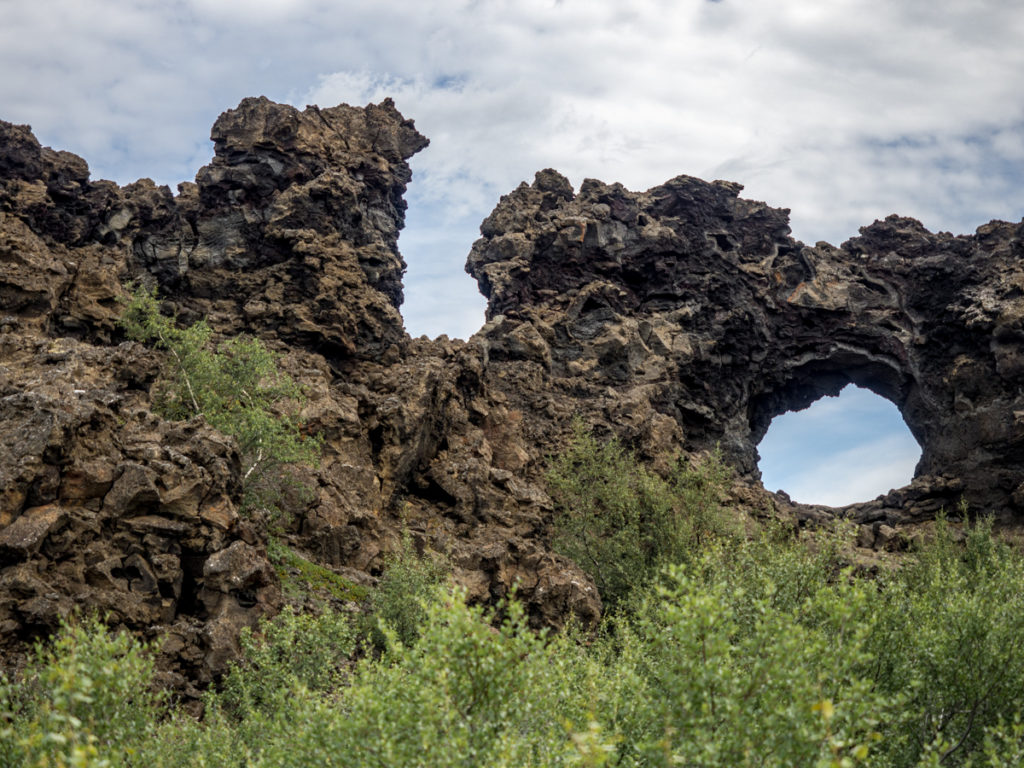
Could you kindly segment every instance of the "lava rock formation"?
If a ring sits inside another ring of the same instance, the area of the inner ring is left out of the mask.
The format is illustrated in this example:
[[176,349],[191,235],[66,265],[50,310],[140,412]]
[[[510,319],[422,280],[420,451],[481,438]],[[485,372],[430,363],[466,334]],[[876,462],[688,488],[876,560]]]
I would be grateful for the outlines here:
[[[547,169],[503,198],[483,223],[466,265],[488,300],[487,323],[468,341],[411,339],[400,320],[404,263],[397,247],[411,174],[407,160],[428,143],[388,100],[376,106],[298,109],[259,98],[224,113],[213,127],[215,158],[175,194],[144,179],[127,186],[92,180],[82,158],[41,147],[27,127],[0,122],[0,651],[8,661],[74,609],[98,611],[107,621],[159,639],[167,682],[183,687],[212,680],[236,656],[238,631],[280,608],[281,595],[260,522],[239,517],[240,471],[237,447],[199,420],[169,423],[153,413],[149,390],[159,371],[160,355],[124,338],[116,323],[128,282],[151,285],[185,322],[204,317],[221,337],[250,332],[283,354],[288,370],[309,392],[302,418],[325,438],[323,461],[307,475],[316,492],[296,509],[292,537],[322,563],[369,580],[404,530],[447,556],[472,600],[497,600],[516,584],[536,624],[559,625],[570,613],[594,622],[602,609],[596,589],[581,568],[547,547],[553,505],[542,481],[546,457],[565,446],[574,416],[625,442],[656,469],[679,454],[720,448],[738,473],[729,502],[758,515],[813,521],[843,515],[861,525],[858,543],[866,549],[899,547],[903,532],[961,500],[1014,526],[1024,509],[1024,225],[991,221],[971,237],[930,233],[913,219],[887,217],[838,248],[821,242],[811,248],[789,237],[788,212],[739,197],[740,185],[681,176],[642,193],[588,179],[577,193],[559,173]],[[760,487],[756,447],[773,417],[838,391],[851,381],[894,401],[924,451],[910,486],[840,510],[799,506]]]

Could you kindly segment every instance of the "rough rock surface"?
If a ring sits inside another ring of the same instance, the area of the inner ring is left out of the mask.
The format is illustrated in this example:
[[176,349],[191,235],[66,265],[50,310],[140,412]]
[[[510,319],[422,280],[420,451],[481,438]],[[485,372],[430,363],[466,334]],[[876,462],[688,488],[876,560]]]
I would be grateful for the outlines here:
[[[740,198],[737,184],[680,177],[640,194],[588,179],[578,192],[550,169],[503,198],[483,224],[466,266],[489,300],[487,324],[468,341],[409,339],[399,315],[404,265],[397,247],[411,156],[427,142],[389,101],[363,108],[299,109],[248,98],[213,125],[215,159],[175,194],[144,179],[125,187],[91,179],[83,159],[41,147],[27,128],[0,122],[0,653],[8,660],[74,609],[99,610],[114,624],[160,639],[168,681],[182,686],[211,679],[235,656],[239,629],[278,609],[281,597],[259,522],[238,517],[239,462],[235,446],[199,421],[171,423],[152,414],[149,390],[161,365],[160,354],[123,340],[115,321],[126,282],[153,284],[186,322],[205,316],[218,334],[255,333],[278,351],[310,396],[302,418],[326,440],[323,461],[308,477],[317,492],[296,510],[292,535],[328,566],[375,574],[405,526],[424,545],[444,552],[473,599],[494,600],[517,584],[536,624],[560,624],[570,612],[592,622],[602,610],[596,589],[580,568],[547,548],[552,509],[542,478],[546,457],[565,445],[574,415],[625,441],[655,467],[677,454],[721,446],[738,473],[731,502],[752,512],[813,522],[844,514],[859,523],[858,543],[866,549],[899,549],[920,523],[961,499],[1014,525],[1024,509],[1024,224],[989,223],[971,237],[929,233],[914,220],[889,217],[841,246],[806,246],[790,238],[786,211]],[[804,507],[760,488],[756,448],[772,418],[853,381],[895,402],[924,450],[915,478],[907,488],[840,510]]]
[[590,392],[589,403],[612,391],[606,413],[639,448],[652,444],[647,424],[663,420],[688,450],[720,444],[733,465],[752,482],[758,480],[756,447],[775,415],[802,408],[853,381],[894,402],[923,450],[911,486],[849,510],[855,519],[896,522],[955,506],[960,497],[1011,522],[1024,507],[1024,400],[1020,386],[1024,354],[1024,225],[992,221],[971,237],[929,233],[918,221],[895,216],[873,223],[839,248],[822,242],[810,248],[789,237],[788,212],[738,197],[740,185],[679,177],[641,194],[588,179],[576,196],[562,176],[546,170],[502,200],[483,224],[466,266],[489,299],[489,324],[482,334],[505,355],[534,361],[565,391]]

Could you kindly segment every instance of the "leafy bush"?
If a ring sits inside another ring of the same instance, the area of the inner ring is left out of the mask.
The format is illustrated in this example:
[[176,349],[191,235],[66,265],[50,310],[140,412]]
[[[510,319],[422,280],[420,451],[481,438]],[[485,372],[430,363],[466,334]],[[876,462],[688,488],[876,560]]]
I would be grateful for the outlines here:
[[[966,530],[963,545],[956,543],[951,525],[940,519],[934,542],[919,552],[915,562],[884,582],[872,646],[874,665],[871,672],[879,687],[906,693],[906,705],[893,720],[886,748],[893,765],[911,764],[934,751],[943,765],[964,765],[971,754],[990,747],[985,744],[995,739],[1008,746],[1007,721],[1021,715],[1024,686],[1024,655],[1019,650],[1024,631],[1024,559],[992,534],[990,521],[983,520]],[[1023,746],[1019,727],[1015,738],[1018,750]]]
[[371,600],[379,614],[385,653],[358,657],[357,631],[344,613],[302,615],[287,611],[242,638],[243,659],[207,697],[203,721],[166,712],[149,690],[151,665],[141,645],[123,635],[107,635],[96,621],[64,628],[53,646],[40,646],[24,677],[0,684],[0,764],[14,766],[179,766],[185,754],[190,765],[247,768],[299,766],[646,766],[871,768],[1017,767],[1024,755],[1024,655],[1018,651],[1024,631],[1024,557],[998,540],[985,520],[958,535],[952,525],[940,521],[936,535],[901,570],[870,580],[837,568],[836,549],[828,541],[812,550],[782,531],[767,530],[761,538],[707,537],[633,596],[632,607],[596,635],[535,632],[514,599],[493,610],[466,605],[463,593],[441,585],[438,565],[418,557],[407,536]]
[[297,687],[316,692],[329,692],[341,686],[343,667],[356,648],[356,632],[349,617],[344,614],[326,611],[319,615],[301,614],[287,608],[272,619],[261,621],[259,634],[244,629],[241,636],[243,658],[225,678],[222,695],[216,700],[218,705],[226,707],[236,718],[243,719],[255,711],[270,712],[289,705],[288,699]]
[[[582,648],[563,637],[551,639],[528,628],[522,608],[515,602],[503,607],[504,620],[496,626],[493,612],[466,605],[461,593],[440,589],[426,603],[426,618],[419,637],[411,645],[395,645],[378,661],[368,656],[354,665],[344,687],[329,692],[311,689],[286,672],[270,683],[285,690],[255,707],[231,710],[224,701],[234,693],[212,694],[202,723],[180,719],[166,723],[145,756],[154,766],[171,765],[169,756],[185,748],[192,764],[274,767],[297,766],[536,766],[580,764],[572,758],[592,754],[607,741],[588,710],[591,700],[580,698],[579,691],[622,689],[591,676],[604,672],[599,665],[586,665]],[[276,653],[274,658],[285,664],[295,655]],[[571,721],[582,724],[579,730],[570,729]]]
[[376,587],[369,596],[369,603],[372,611],[369,617],[370,625],[368,633],[373,644],[382,649],[386,648],[388,634],[403,645],[409,645],[417,638],[427,618],[426,602],[446,578],[449,570],[442,559],[425,554],[421,556],[417,552],[410,536],[407,532],[402,537],[399,549],[387,558],[383,573]]
[[214,346],[210,327],[202,320],[186,328],[179,328],[174,319],[161,314],[155,292],[138,288],[131,294],[120,321],[130,339],[155,345],[168,351],[171,369],[165,380],[159,383],[155,395],[156,409],[168,419],[182,419],[201,416],[214,428],[236,439],[243,461],[243,509],[265,507],[278,512],[290,482],[287,466],[297,464],[315,464],[319,459],[322,441],[320,436],[306,436],[298,413],[304,400],[300,386],[280,369],[280,358],[257,339],[237,337]]
[[153,732],[162,709],[162,697],[151,691],[153,667],[147,648],[127,634],[109,634],[99,620],[93,619],[76,624],[66,623],[51,643],[37,645],[33,657],[19,681],[0,680],[0,764],[7,766],[105,766],[142,765],[132,759]]
[[558,506],[552,547],[577,562],[594,580],[607,607],[620,605],[633,589],[646,583],[667,565],[685,561],[706,541],[729,530],[718,502],[730,475],[718,454],[713,454],[697,467],[678,460],[670,477],[665,479],[648,470],[615,439],[600,443],[578,419],[573,426],[573,438],[567,450],[553,459],[546,478]]
[[[687,568],[671,567],[664,582],[651,590],[631,628],[622,631],[635,642],[649,705],[640,711],[642,726],[633,729],[644,735],[632,745],[638,760],[643,765],[776,766],[852,765],[865,761],[880,737],[878,720],[894,702],[873,686],[865,671],[871,659],[866,644],[872,628],[873,591],[869,584],[819,581],[803,596],[779,595],[789,570],[804,571],[808,555],[791,547],[760,560],[747,544],[710,547]],[[730,565],[737,560],[746,560],[746,574],[754,577],[748,589]]]

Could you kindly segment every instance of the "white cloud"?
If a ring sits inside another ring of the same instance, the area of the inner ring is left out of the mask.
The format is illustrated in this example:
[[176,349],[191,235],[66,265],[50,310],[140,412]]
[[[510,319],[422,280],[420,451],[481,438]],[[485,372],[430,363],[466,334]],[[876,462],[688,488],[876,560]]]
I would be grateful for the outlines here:
[[[444,42],[409,68],[405,58],[387,72],[343,71],[325,75],[309,94],[309,101],[370,100],[391,93],[434,143],[413,165],[419,175],[410,194],[414,205],[430,205],[440,228],[464,227],[463,248],[434,256],[458,271],[478,222],[500,194],[549,164],[565,172],[576,184],[589,175],[643,190],[679,173],[740,180],[750,195],[792,209],[797,237],[841,241],[874,219],[895,211],[922,218],[932,228],[965,231],[993,216],[1013,217],[1024,166],[999,168],[998,157],[1018,157],[1024,109],[1015,92],[1024,74],[1024,56],[1015,41],[1024,30],[1024,16],[1007,4],[973,6],[852,2],[811,6],[801,1],[768,4],[725,0],[722,4],[633,2],[626,11],[611,3],[482,3],[442,20],[430,39]],[[438,88],[436,83],[454,77],[458,88]]]

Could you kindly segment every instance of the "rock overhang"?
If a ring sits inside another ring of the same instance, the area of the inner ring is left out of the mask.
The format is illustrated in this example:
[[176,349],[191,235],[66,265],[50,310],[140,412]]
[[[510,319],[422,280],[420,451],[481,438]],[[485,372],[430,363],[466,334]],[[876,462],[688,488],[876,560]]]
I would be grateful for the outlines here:
[[741,185],[680,177],[641,193],[589,179],[575,194],[565,178],[548,169],[503,198],[485,224],[466,264],[489,298],[488,314],[505,318],[501,333],[511,333],[515,323],[531,323],[548,342],[552,375],[570,377],[583,368],[590,379],[623,389],[643,382],[660,390],[654,397],[681,427],[683,447],[696,449],[720,443],[740,470],[756,478],[756,447],[772,418],[855,382],[895,403],[924,452],[916,474],[957,477],[969,502],[1016,514],[1010,497],[1024,479],[1003,457],[1020,453],[1023,434],[1011,414],[1019,405],[1019,322],[1024,226],[992,221],[971,237],[931,233],[915,220],[894,215],[870,225],[838,248],[822,242],[810,247],[789,236],[788,211],[738,197]]

